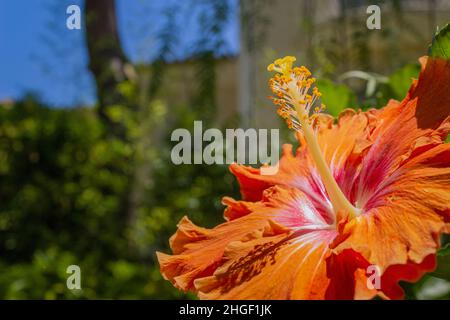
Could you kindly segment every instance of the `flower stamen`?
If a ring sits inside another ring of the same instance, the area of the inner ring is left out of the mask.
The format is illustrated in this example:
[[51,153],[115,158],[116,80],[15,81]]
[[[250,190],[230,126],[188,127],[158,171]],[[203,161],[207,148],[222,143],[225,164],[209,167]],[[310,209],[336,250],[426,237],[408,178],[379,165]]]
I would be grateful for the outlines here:
[[310,153],[320,174],[336,215],[341,209],[348,213],[349,218],[353,218],[360,212],[348,200],[343,193],[333,176],[329,168],[321,151],[315,132],[312,127],[313,119],[318,113],[322,112],[326,107],[322,104],[316,106],[321,94],[318,88],[313,86],[316,81],[312,76],[311,72],[304,66],[298,67],[293,67],[293,63],[296,59],[292,56],[288,56],[277,60],[268,66],[268,70],[277,72],[269,82],[269,86],[276,97],[271,97],[272,100],[278,107],[277,113],[285,120],[289,128],[303,133]]

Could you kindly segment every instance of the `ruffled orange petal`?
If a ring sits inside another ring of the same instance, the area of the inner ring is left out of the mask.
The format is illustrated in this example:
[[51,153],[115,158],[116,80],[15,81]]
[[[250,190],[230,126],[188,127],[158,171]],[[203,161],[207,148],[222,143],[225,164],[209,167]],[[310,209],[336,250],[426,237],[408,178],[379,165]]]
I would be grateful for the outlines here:
[[355,197],[360,207],[372,207],[371,201],[376,201],[378,193],[383,190],[387,180],[404,164],[427,150],[440,144],[444,141],[450,131],[450,94],[450,62],[438,59],[421,58],[422,71],[418,80],[414,82],[407,96],[400,104],[392,102],[378,114],[379,124],[373,132],[371,136],[373,143],[368,152],[364,157],[361,166],[361,171],[355,184]]
[[348,300],[353,299],[371,299],[378,294],[377,290],[368,286],[367,282],[368,280],[367,269],[370,265],[367,260],[358,253],[350,249],[347,249],[338,254],[332,253],[327,260],[327,275],[331,280],[326,293],[326,299],[344,299]]
[[288,235],[256,239],[251,241],[230,243],[224,254],[224,263],[212,276],[196,280],[195,285],[199,292],[199,297],[203,299],[324,299],[329,280],[326,275],[326,259],[330,252],[328,244],[334,235],[332,231],[317,231],[303,234],[297,237],[293,234]]
[[[382,207],[360,216],[347,223],[334,243],[336,253],[347,249],[351,249],[361,254],[370,264],[378,266],[383,274],[391,265],[420,264],[429,254],[434,254],[439,246],[439,236],[445,225],[441,217],[431,210],[422,205],[408,201],[402,201],[401,205]],[[402,274],[398,274],[398,281],[402,278]],[[426,268],[422,273],[430,271]]]
[[[429,256],[433,256],[440,245],[440,234],[449,231],[450,211],[450,144],[442,144],[423,153],[407,163],[396,172],[391,184],[386,185],[382,194],[380,194],[374,208],[345,225],[340,235],[335,242],[337,252],[350,248],[360,253],[371,263],[379,266],[382,271],[386,271],[387,277],[383,287],[387,296],[394,298],[398,298],[402,296],[396,283],[400,280],[416,280],[426,272],[431,271],[430,263],[426,263]],[[414,271],[414,278],[407,275]]]
[[184,291],[191,290],[195,290],[193,284],[195,279],[206,276],[211,275],[220,264],[225,248],[229,242],[254,237],[256,234],[273,235],[284,231],[281,227],[264,218],[260,219],[255,216],[249,219],[226,223],[219,226],[213,229],[205,229],[197,227],[185,216],[179,224],[177,232],[172,237],[170,243],[174,255],[168,255],[163,253],[157,252],[157,256],[160,266],[161,272],[165,279],[169,280],[179,289]]
[[[170,242],[174,255],[157,253],[162,274],[179,289],[195,291],[203,298],[226,298],[233,299],[251,297],[268,297],[269,291],[253,290],[265,277],[279,275],[280,281],[275,281],[271,287],[277,287],[270,297],[275,299],[289,296],[293,298],[310,297],[323,298],[326,279],[324,262],[329,252],[329,244],[336,234],[336,230],[328,224],[305,194],[296,189],[281,187],[274,187],[265,191],[260,202],[239,202],[228,198],[224,200],[229,206],[226,213],[230,220],[212,229],[199,228],[191,223],[187,218],[183,218]],[[298,273],[294,272],[297,283],[293,286],[282,287],[290,280],[281,280],[292,267],[297,260]],[[317,267],[317,273],[307,280],[305,272],[312,272]],[[242,291],[244,283],[248,288]],[[253,274],[244,270],[254,270]],[[241,280],[243,272],[246,278]],[[266,262],[272,257],[271,263]],[[266,278],[267,283],[273,283]],[[320,283],[319,287],[314,287]]]
[[405,296],[403,290],[399,284],[399,281],[415,282],[419,280],[424,274],[424,273],[433,271],[436,267],[436,259],[435,255],[428,255],[422,262],[418,264],[414,263],[410,263],[399,265],[395,265],[388,267],[381,278],[381,285],[383,292],[387,298],[394,299],[401,299]]

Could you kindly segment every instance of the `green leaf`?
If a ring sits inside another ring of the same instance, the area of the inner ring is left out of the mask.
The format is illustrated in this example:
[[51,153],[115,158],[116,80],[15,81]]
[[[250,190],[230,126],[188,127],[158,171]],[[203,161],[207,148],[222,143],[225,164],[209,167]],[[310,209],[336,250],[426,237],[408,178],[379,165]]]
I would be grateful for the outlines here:
[[450,59],[450,23],[441,29],[442,30],[437,31],[429,48],[429,55],[433,57],[437,57],[446,59]]
[[420,65],[417,63],[412,63],[406,65],[392,74],[388,80],[388,84],[392,91],[393,96],[391,97],[400,101],[405,97],[411,85],[413,78],[418,78],[420,70]]
[[420,287],[416,288],[416,299],[420,300],[441,299],[447,300],[449,298],[450,290],[450,283],[444,279],[437,278],[428,276],[429,277],[424,277],[425,281],[421,283]]
[[354,93],[345,85],[341,84],[336,84],[331,81],[327,79],[318,79],[317,85],[319,89],[322,94],[322,103],[326,105],[326,109],[331,115],[335,116],[339,115],[340,112],[346,108],[354,107],[356,104],[356,97]]
[[449,243],[444,247],[442,248],[438,251],[437,256],[440,257],[450,256],[450,243]]
[[432,276],[450,281],[450,243],[444,247],[439,250],[437,254],[437,266],[436,270],[432,273],[430,275]]

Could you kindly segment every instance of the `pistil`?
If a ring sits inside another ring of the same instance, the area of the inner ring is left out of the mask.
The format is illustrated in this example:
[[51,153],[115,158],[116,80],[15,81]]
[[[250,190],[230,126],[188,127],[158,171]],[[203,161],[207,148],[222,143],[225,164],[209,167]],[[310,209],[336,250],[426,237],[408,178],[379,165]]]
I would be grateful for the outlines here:
[[295,57],[287,57],[277,60],[268,67],[269,71],[276,71],[280,73],[270,80],[270,87],[277,97],[273,99],[274,103],[279,106],[278,112],[286,121],[289,127],[297,131],[302,131],[307,145],[307,149],[315,163],[332,205],[336,216],[339,211],[345,211],[350,219],[354,218],[359,214],[359,210],[352,205],[341,190],[325,160],[319,145],[316,134],[311,125],[310,111],[317,113],[322,111],[324,107],[323,105],[313,108],[314,104],[321,95],[316,86],[310,94],[311,87],[315,81],[308,69],[304,67],[300,67],[292,68]]
[[333,176],[326,162],[322,153],[315,133],[304,114],[304,113],[300,105],[296,104],[295,106],[302,129],[303,134],[310,154],[315,163],[333,207],[335,213],[341,210],[343,210],[348,213],[350,219],[354,218],[359,212],[348,200],[340,188]]

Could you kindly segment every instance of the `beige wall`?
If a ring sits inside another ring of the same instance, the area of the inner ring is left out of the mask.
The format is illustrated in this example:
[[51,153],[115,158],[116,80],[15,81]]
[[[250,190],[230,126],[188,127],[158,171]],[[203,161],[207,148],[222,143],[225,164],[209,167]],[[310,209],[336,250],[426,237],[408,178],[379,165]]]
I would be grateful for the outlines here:
[[[385,74],[389,74],[402,65],[415,60],[426,53],[428,45],[437,25],[441,26],[450,21],[450,0],[435,0],[434,10],[430,5],[431,1],[401,0],[402,9],[397,12],[391,5],[382,5],[381,10],[381,30],[368,30],[366,26],[366,5],[342,10],[339,0],[300,1],[296,0],[271,0],[258,14],[268,20],[261,25],[248,27],[253,36],[262,36],[263,40],[258,44],[257,49],[246,47],[245,23],[242,24],[243,32],[241,38],[241,52],[238,63],[246,72],[241,72],[239,88],[239,109],[245,123],[251,126],[272,128],[279,126],[279,120],[266,96],[270,93],[267,88],[268,73],[265,67],[275,58],[290,54],[297,56],[299,63],[307,65],[315,74],[330,72],[330,77],[350,70],[357,69]],[[243,0],[249,8],[256,0]],[[362,47],[366,50],[355,50]]]

